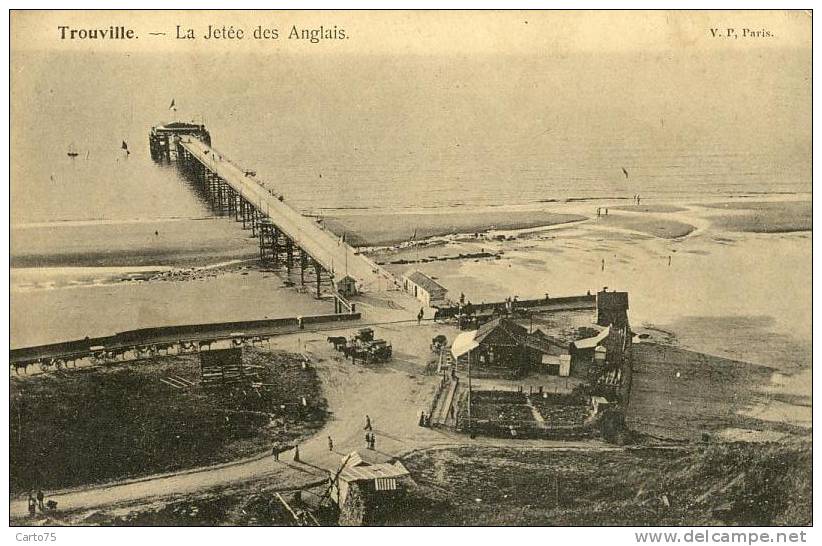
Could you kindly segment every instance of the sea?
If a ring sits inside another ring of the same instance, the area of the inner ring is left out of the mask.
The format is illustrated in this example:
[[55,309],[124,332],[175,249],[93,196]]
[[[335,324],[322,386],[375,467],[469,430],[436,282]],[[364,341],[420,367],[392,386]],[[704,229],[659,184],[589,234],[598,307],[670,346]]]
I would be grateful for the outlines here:
[[200,217],[212,214],[172,166],[154,164],[149,157],[147,136],[153,125],[174,120],[205,122],[217,149],[256,173],[295,206],[310,213],[353,210],[439,209],[446,212],[458,206],[522,205],[580,199],[627,198],[640,193],[647,201],[775,194],[809,194],[811,186],[810,52],[771,50],[695,53],[686,51],[676,54],[549,55],[468,57],[305,54],[236,55],[102,54],[12,52],[11,227],[85,221],[110,222]]

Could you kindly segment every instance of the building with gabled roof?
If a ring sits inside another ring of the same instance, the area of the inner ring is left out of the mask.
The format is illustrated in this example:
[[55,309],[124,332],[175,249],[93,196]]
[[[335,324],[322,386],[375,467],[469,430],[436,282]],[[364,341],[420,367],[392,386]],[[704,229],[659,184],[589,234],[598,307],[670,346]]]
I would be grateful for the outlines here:
[[446,301],[447,289],[432,278],[417,270],[404,274],[402,279],[403,283],[403,289],[427,306],[431,307],[444,304]]
[[463,362],[470,358],[473,377],[518,377],[530,368],[538,366],[542,363],[542,356],[548,354],[556,356],[567,354],[567,346],[551,338],[540,331],[529,333],[527,329],[509,318],[499,317],[484,324],[475,331],[461,333],[452,344],[452,355]]

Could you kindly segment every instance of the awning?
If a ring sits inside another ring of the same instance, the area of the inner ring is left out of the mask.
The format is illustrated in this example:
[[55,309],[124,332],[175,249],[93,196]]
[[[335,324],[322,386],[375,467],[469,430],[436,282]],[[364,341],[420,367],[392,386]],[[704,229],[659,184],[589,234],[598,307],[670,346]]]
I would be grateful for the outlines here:
[[452,345],[451,350],[452,356],[456,359],[474,349],[478,347],[479,345],[475,338],[476,338],[477,331],[471,331],[469,332],[463,332],[456,337]]
[[610,327],[606,327],[596,336],[588,338],[577,340],[572,343],[578,349],[590,349],[596,347],[609,336]]

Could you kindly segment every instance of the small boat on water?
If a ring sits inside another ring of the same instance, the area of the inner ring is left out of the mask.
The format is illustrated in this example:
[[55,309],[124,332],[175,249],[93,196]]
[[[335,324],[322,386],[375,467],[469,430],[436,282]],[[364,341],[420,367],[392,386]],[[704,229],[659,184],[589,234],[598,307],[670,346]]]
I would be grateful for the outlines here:
[[69,148],[67,152],[68,157],[73,158],[77,157],[79,154],[76,150],[73,143],[69,145]]

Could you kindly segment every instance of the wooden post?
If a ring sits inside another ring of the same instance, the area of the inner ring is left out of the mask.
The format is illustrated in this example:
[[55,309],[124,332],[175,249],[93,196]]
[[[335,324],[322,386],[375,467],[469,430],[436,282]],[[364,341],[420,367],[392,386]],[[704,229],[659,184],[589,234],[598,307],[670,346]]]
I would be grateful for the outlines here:
[[316,298],[319,299],[321,298],[321,281],[322,275],[321,271],[321,266],[315,260],[314,265],[316,276]]
[[471,410],[472,402],[472,395],[471,372],[471,351],[469,350],[467,355],[468,357],[468,365],[467,369],[468,381],[468,409],[467,413],[468,417],[468,427],[469,433],[471,433],[472,427],[472,414]]
[[286,265],[287,271],[291,272],[290,271],[293,265],[293,244],[290,238],[286,238],[285,248],[286,254]]
[[274,226],[271,233],[272,249],[273,258],[275,269],[278,265],[279,261],[279,242],[280,232],[278,228]]

